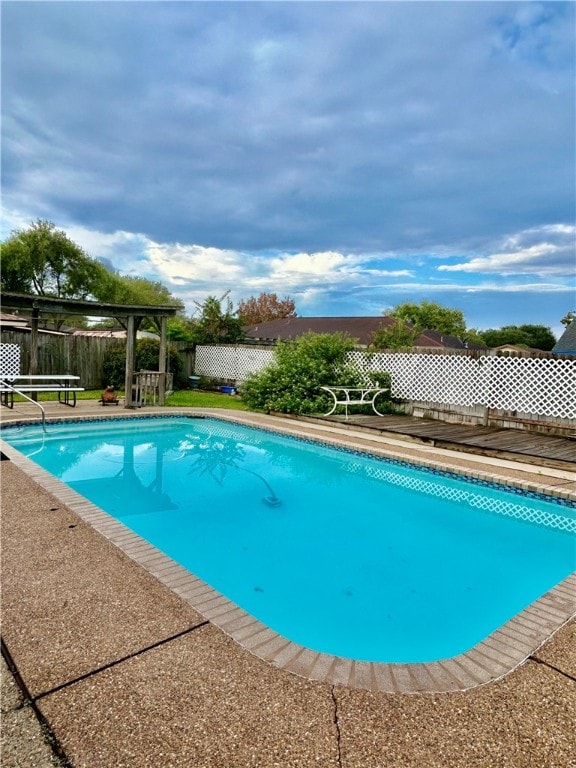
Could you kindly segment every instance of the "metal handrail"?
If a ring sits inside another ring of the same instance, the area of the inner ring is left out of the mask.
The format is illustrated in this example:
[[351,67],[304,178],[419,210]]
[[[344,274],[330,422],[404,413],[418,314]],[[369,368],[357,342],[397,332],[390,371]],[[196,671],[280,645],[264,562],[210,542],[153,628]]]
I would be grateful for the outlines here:
[[41,403],[33,399],[5,380],[2,380],[2,386],[7,387],[13,392],[19,395],[40,408],[42,416],[42,428],[44,433],[46,433],[45,416],[45,410]]

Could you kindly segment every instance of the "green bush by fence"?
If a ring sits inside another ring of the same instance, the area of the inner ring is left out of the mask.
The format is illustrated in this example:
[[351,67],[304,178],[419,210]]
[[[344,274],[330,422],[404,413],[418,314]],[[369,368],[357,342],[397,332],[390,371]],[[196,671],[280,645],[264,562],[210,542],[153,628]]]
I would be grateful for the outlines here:
[[[101,382],[103,386],[111,385],[117,388],[123,388],[125,383],[125,352],[126,346],[124,341],[117,341],[117,344],[108,349],[103,362],[103,378]],[[154,339],[142,339],[137,341],[135,351],[135,370],[158,370],[160,343]],[[168,345],[167,354],[167,371],[173,373],[173,385],[176,390],[185,386],[186,380],[184,373],[184,363],[180,354],[174,345]]]

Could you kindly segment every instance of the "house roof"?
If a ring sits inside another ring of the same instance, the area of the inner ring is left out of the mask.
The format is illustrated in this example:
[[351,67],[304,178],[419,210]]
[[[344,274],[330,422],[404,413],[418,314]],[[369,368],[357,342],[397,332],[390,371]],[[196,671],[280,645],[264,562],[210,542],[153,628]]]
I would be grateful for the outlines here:
[[560,354],[576,355],[576,318],[567,327],[560,338],[552,349],[552,352]]
[[[29,318],[23,316],[6,313],[0,313],[0,329],[8,331],[13,330],[28,332],[31,332],[30,322]],[[51,329],[43,328],[39,328],[38,333],[42,334],[65,335],[63,332]]]
[[541,352],[544,350],[541,350],[521,344],[506,343],[492,348],[494,350],[498,352],[504,352],[508,351],[525,353],[526,352]]
[[245,328],[246,338],[268,341],[286,340],[296,338],[307,333],[345,333],[358,340],[358,343],[366,345],[370,343],[371,336],[379,327],[392,324],[392,319],[384,317],[288,317],[259,323]]
[[[310,332],[317,333],[343,333],[347,334],[361,345],[366,346],[370,344],[373,335],[380,327],[388,327],[394,324],[395,319],[386,315],[376,317],[290,317],[268,321],[249,326],[244,329],[246,339],[263,341],[272,341],[293,339]],[[465,345],[460,339],[434,331],[424,331],[416,340],[415,346],[426,347],[465,349]]]
[[[98,338],[109,338],[126,339],[127,331],[123,329],[76,329],[72,331],[71,335]],[[139,330],[137,333],[137,339],[150,338],[158,340],[160,338],[158,334]]]
[[424,330],[418,337],[414,346],[423,347],[433,347],[455,349],[479,349],[484,348],[476,344],[469,344],[454,336],[433,330]]
[[0,327],[5,328],[11,328],[15,329],[22,328],[26,328],[28,324],[27,318],[12,314],[6,313],[0,313]]

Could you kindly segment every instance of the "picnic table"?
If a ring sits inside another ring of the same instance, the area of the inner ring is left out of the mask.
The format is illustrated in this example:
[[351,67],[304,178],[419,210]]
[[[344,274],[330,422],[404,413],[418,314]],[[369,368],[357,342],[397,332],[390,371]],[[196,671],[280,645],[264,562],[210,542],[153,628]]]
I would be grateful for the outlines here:
[[383,416],[377,409],[375,403],[378,396],[383,393],[389,391],[389,387],[359,387],[337,386],[322,386],[321,388],[331,394],[334,399],[332,407],[324,416],[332,415],[338,406],[344,406],[345,410],[345,417],[348,421],[348,407],[352,405],[370,405],[376,415]]
[[58,402],[72,407],[76,406],[76,392],[84,391],[83,387],[73,385],[81,379],[76,375],[67,374],[57,375],[26,375],[0,374],[0,386],[1,404],[13,409],[14,394],[23,394],[28,400],[31,393],[48,392],[58,392]]

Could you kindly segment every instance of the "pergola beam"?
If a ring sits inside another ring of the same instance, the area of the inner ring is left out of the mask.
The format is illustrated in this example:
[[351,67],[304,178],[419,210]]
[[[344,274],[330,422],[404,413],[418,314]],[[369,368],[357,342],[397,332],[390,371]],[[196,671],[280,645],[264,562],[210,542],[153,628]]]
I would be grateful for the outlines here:
[[82,315],[92,317],[120,317],[127,318],[132,315],[144,317],[153,316],[173,316],[183,309],[183,305],[118,305],[85,300],[65,299],[57,297],[32,295],[9,292],[3,292],[1,298],[2,308],[21,309],[31,311],[36,308],[42,313],[77,315]]

